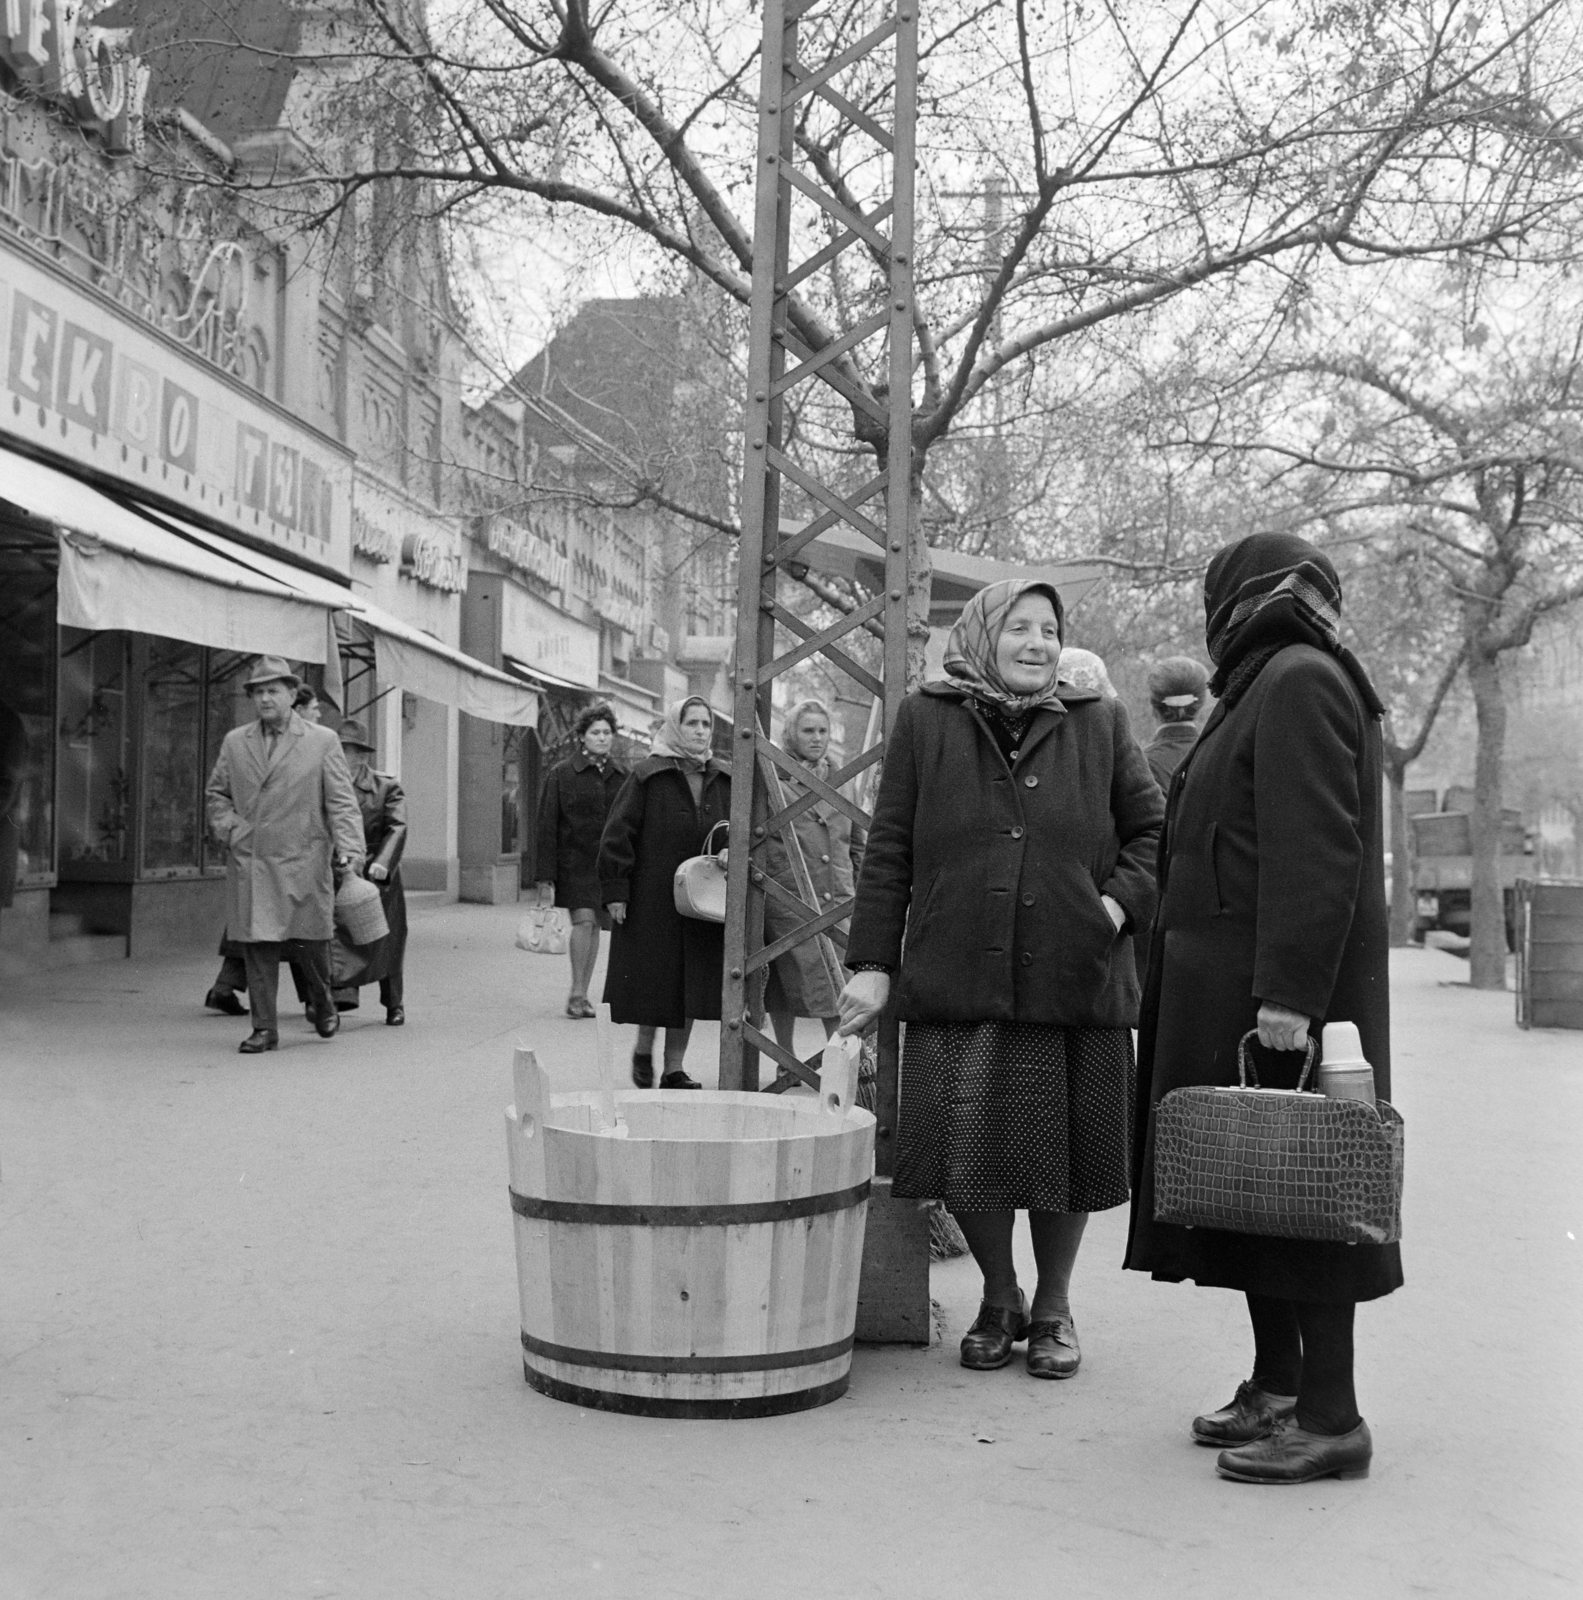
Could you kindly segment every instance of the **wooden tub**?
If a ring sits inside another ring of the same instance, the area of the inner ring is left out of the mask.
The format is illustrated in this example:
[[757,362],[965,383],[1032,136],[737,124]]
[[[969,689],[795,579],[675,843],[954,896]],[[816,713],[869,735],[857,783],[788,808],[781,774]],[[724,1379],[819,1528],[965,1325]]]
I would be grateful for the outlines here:
[[766,1416],[818,1406],[842,1395],[848,1385],[876,1119],[855,1105],[856,1055],[837,1045],[827,1051],[818,1096],[663,1090],[553,1093],[531,1050],[517,1049],[514,1104],[506,1112],[525,1374],[533,1388],[559,1399],[608,1410],[667,1417],[726,1418]]

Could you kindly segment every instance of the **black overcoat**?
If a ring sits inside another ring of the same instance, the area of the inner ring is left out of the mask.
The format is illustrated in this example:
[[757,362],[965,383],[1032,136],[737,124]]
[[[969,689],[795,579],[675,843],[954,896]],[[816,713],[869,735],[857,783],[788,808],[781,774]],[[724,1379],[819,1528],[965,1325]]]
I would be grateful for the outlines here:
[[[1254,1024],[1262,1000],[1308,1015],[1315,1033],[1326,1020],[1355,1021],[1381,1097],[1390,1096],[1388,934],[1384,887],[1380,732],[1345,668],[1333,656],[1305,643],[1280,650],[1231,709],[1218,706],[1173,782],[1160,855],[1161,902],[1140,1029],[1137,1151],[1127,1265],[1162,1277],[1276,1297],[1336,1303],[1380,1297],[1402,1284],[1399,1247],[1285,1240],[1158,1224],[1153,1219],[1153,1105],[1165,1094],[1184,1085],[1234,1085],[1238,1041]],[[1253,1045],[1262,1084],[1294,1088],[1302,1057],[1296,1053],[1268,1055]]]
[[[613,928],[604,994],[614,1022],[677,1028],[692,1019],[719,1020],[722,1011],[723,926],[679,914],[674,905],[673,876],[681,861],[701,853],[709,829],[730,816],[730,772],[721,762],[711,760],[704,774],[701,804],[695,805],[685,777],[672,757],[651,756],[638,763],[624,781],[605,825],[598,855],[602,904],[627,903],[626,921]],[[727,842],[723,831],[715,845]]]
[[626,776],[626,769],[610,758],[602,769],[582,750],[551,769],[544,781],[539,801],[534,873],[536,881],[554,883],[556,905],[572,909],[598,909],[601,905],[598,859],[601,838],[608,815]]
[[[1119,703],[1088,691],[1062,690],[1065,711],[1036,710],[1014,763],[1008,763],[979,710],[959,687],[930,684],[904,700],[890,735],[873,823],[864,854],[846,955],[847,966],[869,961],[900,969],[893,1000],[902,1020],[938,1022],[1001,1021],[1087,1027],[1129,1027],[1136,1024],[1139,996],[1130,930],[1148,925],[1155,906],[1153,863],[1164,803]],[[1112,895],[1128,916],[1118,934],[1100,895]]]

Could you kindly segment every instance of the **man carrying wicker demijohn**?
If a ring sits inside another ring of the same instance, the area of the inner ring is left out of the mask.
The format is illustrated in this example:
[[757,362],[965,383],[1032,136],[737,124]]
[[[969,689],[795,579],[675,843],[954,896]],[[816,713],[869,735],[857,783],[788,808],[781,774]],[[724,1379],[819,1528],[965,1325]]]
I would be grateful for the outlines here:
[[309,1016],[321,1038],[332,1038],[340,1025],[329,987],[329,945],[334,929],[334,896],[339,876],[360,870],[365,854],[363,821],[340,742],[329,729],[308,724],[293,709],[293,697],[300,681],[281,656],[259,656],[245,685],[257,720],[227,733],[206,790],[210,830],[227,849],[227,927],[230,938],[243,947],[253,1032],[238,1048],[247,1055],[276,1049],[279,1041],[275,999],[282,956],[300,964],[309,985]]

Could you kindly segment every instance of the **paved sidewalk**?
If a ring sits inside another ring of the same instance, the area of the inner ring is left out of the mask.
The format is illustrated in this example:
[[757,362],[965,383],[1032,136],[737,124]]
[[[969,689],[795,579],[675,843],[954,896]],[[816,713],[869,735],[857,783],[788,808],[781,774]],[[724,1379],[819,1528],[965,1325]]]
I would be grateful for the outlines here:
[[[1405,1291],[1359,1313],[1360,1399],[1378,1443],[1372,1479],[1280,1491],[1223,1484],[1185,1432],[1191,1414],[1228,1396],[1250,1361],[1239,1301],[1231,1294],[1157,1285],[1119,1270],[1125,1213],[1096,1217],[1073,1286],[1086,1362],[1070,1384],[964,1372],[953,1348],[977,1301],[969,1262],[935,1269],[946,1339],[927,1350],[859,1350],[849,1397],[817,1412],[751,1423],[675,1423],[597,1414],[538,1397],[521,1380],[502,1122],[513,1040],[527,1039],[566,1087],[593,1082],[593,1025],[562,1019],[564,963],[511,949],[516,907],[425,909],[413,920],[408,1027],[388,1030],[376,1005],[327,1045],[294,1020],[277,1055],[238,1057],[244,1022],[200,1012],[212,960],[77,968],[0,990],[0,1595],[7,1600],[517,1600],[760,1600],[983,1600],[998,1594],[1139,1600],[1237,1595],[1544,1597],[1578,1593],[1583,1472],[1578,1336],[1583,1320],[1583,1035],[1516,1031],[1509,996],[1473,993],[1455,957],[1406,951],[1395,958],[1397,1098],[1410,1130]],[[713,1031],[700,1028],[689,1064],[700,1077],[712,1063]]]

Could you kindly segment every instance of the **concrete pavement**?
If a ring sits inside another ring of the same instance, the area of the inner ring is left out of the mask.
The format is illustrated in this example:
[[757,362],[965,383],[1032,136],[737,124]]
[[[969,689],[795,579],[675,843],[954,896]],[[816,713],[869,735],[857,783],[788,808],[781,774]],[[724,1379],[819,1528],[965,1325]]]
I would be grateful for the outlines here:
[[[117,963],[6,983],[0,996],[0,1593],[7,1600],[429,1600],[764,1597],[974,1600],[1003,1592],[1073,1596],[1565,1596],[1580,1582],[1581,1404],[1576,1348],[1583,1306],[1583,1035],[1516,1031],[1510,997],[1469,991],[1464,963],[1436,951],[1395,957],[1396,1099],[1408,1122],[1406,1290],[1359,1313],[1360,1401],[1378,1442],[1370,1481],[1270,1491],[1221,1483],[1185,1431],[1192,1413],[1225,1400],[1250,1363],[1241,1305],[1232,1294],[1158,1285],[1119,1270],[1124,1212],[1095,1217],[1073,1289],[1085,1367],[1070,1384],[964,1372],[954,1347],[977,1302],[972,1264],[953,1261],[933,1275],[946,1337],[929,1350],[859,1350],[849,1397],[814,1413],[750,1423],[674,1423],[596,1414],[534,1395],[521,1378],[502,1124],[513,1039],[525,1038],[568,1088],[593,1082],[593,1025],[561,1018],[565,963],[511,949],[516,908],[445,907],[413,917],[407,1028],[387,1030],[375,1005],[327,1045],[294,1020],[277,1055],[238,1057],[244,1023],[200,1012],[213,961]],[[700,1077],[712,1062],[712,1030],[700,1029],[689,1064]]]

